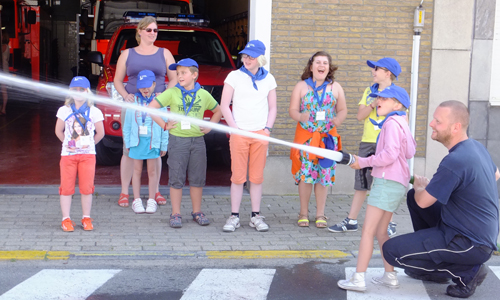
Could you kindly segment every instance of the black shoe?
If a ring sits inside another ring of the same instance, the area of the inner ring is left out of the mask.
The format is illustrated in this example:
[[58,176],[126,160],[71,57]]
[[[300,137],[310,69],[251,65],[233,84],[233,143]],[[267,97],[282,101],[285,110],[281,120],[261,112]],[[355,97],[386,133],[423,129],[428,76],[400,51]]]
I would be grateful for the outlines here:
[[430,273],[428,274],[422,274],[405,268],[404,273],[410,277],[418,280],[435,282],[436,283],[445,284],[449,283],[449,278],[441,277],[435,274]]
[[449,285],[447,288],[447,294],[453,297],[462,298],[467,298],[474,294],[476,287],[482,284],[488,273],[488,269],[483,263],[478,271],[471,281],[465,286],[457,285]]

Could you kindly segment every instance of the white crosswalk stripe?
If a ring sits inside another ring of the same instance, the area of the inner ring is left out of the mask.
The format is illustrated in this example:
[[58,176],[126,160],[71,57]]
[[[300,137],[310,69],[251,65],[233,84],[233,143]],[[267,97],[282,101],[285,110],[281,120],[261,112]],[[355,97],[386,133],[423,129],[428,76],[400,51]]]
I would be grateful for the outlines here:
[[237,300],[266,300],[276,269],[203,269],[185,292],[181,300]]
[[84,300],[121,270],[64,270],[46,269],[39,272],[16,286],[7,292],[0,296],[0,300],[59,300],[63,299],[80,300]]
[[[365,277],[367,287],[367,291],[364,293],[349,291],[347,291],[347,300],[369,300],[367,299],[376,300],[398,300],[421,299],[421,300],[430,299],[425,288],[424,284],[420,281],[412,279],[405,274],[403,269],[395,268],[398,273],[398,279],[401,287],[397,289],[390,289],[390,288],[374,284],[371,281],[372,277],[382,276],[385,268],[368,268]],[[345,269],[347,279],[350,278],[357,268],[349,267]]]

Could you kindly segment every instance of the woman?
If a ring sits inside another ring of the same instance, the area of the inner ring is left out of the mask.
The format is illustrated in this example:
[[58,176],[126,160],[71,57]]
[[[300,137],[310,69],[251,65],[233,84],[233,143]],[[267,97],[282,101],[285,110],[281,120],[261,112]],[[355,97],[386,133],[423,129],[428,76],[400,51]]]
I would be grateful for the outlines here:
[[[341,141],[336,128],[341,125],[347,115],[347,108],[343,89],[334,79],[334,72],[338,69],[332,62],[331,56],[325,52],[321,51],[314,54],[309,60],[301,77],[301,81],[296,84],[292,93],[289,110],[290,117],[298,122],[294,139],[294,143],[323,147],[337,151],[341,150]],[[292,174],[299,187],[300,209],[298,220],[298,226],[303,227],[309,226],[308,211],[309,200],[314,186],[317,210],[315,223],[317,228],[327,228],[327,223],[325,213],[325,209],[328,187],[334,184],[336,163],[330,160],[321,160],[313,154],[292,148],[290,156],[292,160]]]
[[[174,87],[177,82],[176,72],[168,70],[168,65],[176,63],[171,53],[168,49],[158,47],[154,45],[158,34],[158,26],[155,18],[148,16],[140,21],[137,26],[136,33],[137,47],[127,49],[122,52],[117,62],[114,83],[116,89],[126,102],[134,102],[134,95],[137,91],[136,86],[137,76],[140,71],[147,69],[155,72],[157,84],[155,90],[156,94],[165,91],[165,75],[168,75],[168,84],[167,88]],[[118,204],[123,207],[128,207],[129,203],[129,188],[133,173],[134,161],[128,155],[128,150],[124,148],[120,167],[122,190],[119,199]],[[155,199],[160,206],[166,204],[166,200],[159,192],[159,186],[160,176],[158,176],[158,188]],[[157,158],[157,174],[161,174],[161,158]],[[121,119],[121,123],[124,124],[125,110],[122,110]],[[125,87],[123,83],[126,74],[128,77],[128,82]]]
[[[232,127],[263,135],[269,136],[275,121],[277,111],[276,96],[276,82],[273,76],[262,67],[266,64],[265,53],[265,45],[260,41],[254,40],[249,42],[241,52],[243,65],[239,70],[232,71],[225,80],[221,101],[221,111],[228,125]],[[269,227],[264,221],[264,217],[260,215],[260,207],[262,192],[263,174],[267,156],[268,142],[235,134],[230,137],[231,166],[232,172],[231,183],[231,207],[232,213],[223,228],[224,231],[231,232],[240,227],[239,218],[239,210],[243,193],[243,186],[247,178],[247,169],[249,169],[250,192],[252,211],[249,226],[254,228],[258,231],[267,231]],[[232,99],[232,113],[229,106]]]

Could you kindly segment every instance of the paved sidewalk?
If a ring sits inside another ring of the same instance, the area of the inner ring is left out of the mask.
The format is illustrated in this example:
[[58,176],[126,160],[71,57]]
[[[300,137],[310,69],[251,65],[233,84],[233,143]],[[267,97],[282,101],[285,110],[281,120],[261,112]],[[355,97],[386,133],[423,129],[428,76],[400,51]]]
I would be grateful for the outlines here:
[[[358,250],[361,231],[349,233],[332,233],[325,229],[319,229],[314,226],[315,208],[315,199],[311,198],[310,213],[311,226],[307,228],[297,227],[297,217],[299,209],[298,195],[282,196],[263,196],[261,211],[270,227],[269,232],[259,232],[248,226],[251,212],[249,195],[245,195],[241,207],[240,216],[242,227],[231,233],[223,232],[222,227],[230,213],[229,188],[208,190],[203,198],[202,209],[211,221],[209,226],[202,227],[191,219],[191,202],[185,190],[182,205],[183,229],[174,229],[169,227],[170,204],[159,207],[157,213],[137,215],[129,208],[122,208],[117,205],[117,194],[95,196],[92,211],[95,230],[87,233],[80,226],[81,211],[80,196],[76,195],[73,200],[72,211],[72,218],[77,224],[74,232],[68,233],[62,231],[60,227],[61,214],[59,203],[59,196],[54,193],[40,194],[0,194],[0,251],[30,250],[82,252],[126,253],[132,252],[137,254],[155,252],[243,251],[255,251],[270,250],[279,251],[294,250],[298,251],[311,250],[337,250],[352,254]],[[329,225],[339,222],[347,216],[352,199],[351,195],[330,195],[327,200],[326,214],[329,218]],[[393,216],[397,225],[398,234],[412,232],[411,223],[404,202]],[[365,208],[358,217],[362,224]],[[218,192],[210,196],[208,192]]]

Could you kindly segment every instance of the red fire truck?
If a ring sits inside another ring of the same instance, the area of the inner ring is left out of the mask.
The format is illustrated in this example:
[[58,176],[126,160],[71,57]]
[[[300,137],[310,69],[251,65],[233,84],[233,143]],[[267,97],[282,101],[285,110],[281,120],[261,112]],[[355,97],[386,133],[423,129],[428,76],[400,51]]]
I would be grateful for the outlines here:
[[[124,101],[114,87],[113,80],[119,55],[125,49],[137,46],[135,37],[137,22],[147,14],[157,18],[158,26],[158,37],[154,45],[169,49],[176,61],[188,57],[196,60],[199,65],[199,77],[197,81],[205,90],[209,91],[216,100],[220,102],[224,81],[228,74],[235,69],[235,64],[225,44],[217,32],[205,26],[207,22],[199,16],[183,14],[170,14],[164,15],[159,13],[129,12],[124,17],[127,22],[118,27],[111,38],[103,60],[101,52],[91,52],[88,59],[92,62],[101,65],[101,72],[96,90],[98,94],[112,98],[117,101]],[[120,122],[121,110],[114,106],[99,106],[105,117],[104,123],[105,131],[105,137],[96,147],[98,164],[105,165],[118,164],[121,158],[122,144],[122,126]],[[229,160],[227,135],[213,130],[205,136],[207,151],[218,150],[225,151]],[[212,112],[207,110],[204,117],[210,119]]]
[[51,35],[50,18],[47,12],[37,4],[39,1],[15,0],[0,0],[0,4],[3,8],[1,18],[2,26],[10,37],[10,48],[9,71],[38,81],[46,81],[51,76],[49,67],[52,60],[51,53]]

